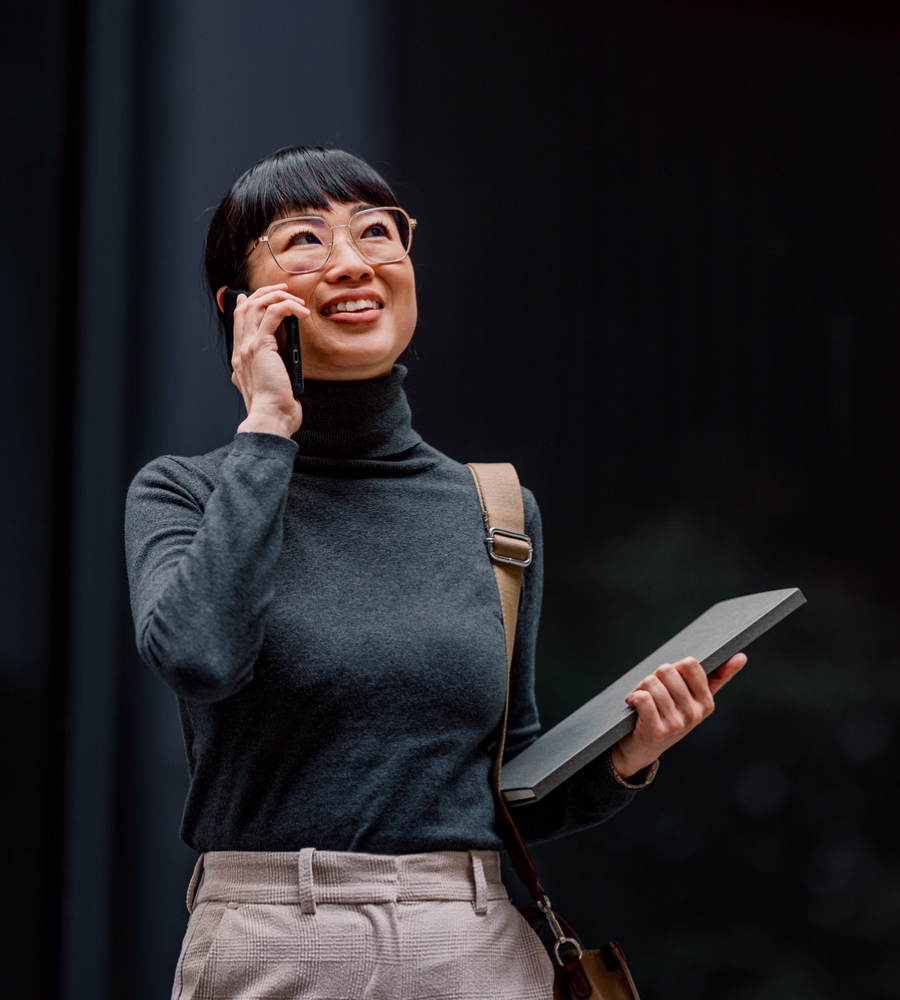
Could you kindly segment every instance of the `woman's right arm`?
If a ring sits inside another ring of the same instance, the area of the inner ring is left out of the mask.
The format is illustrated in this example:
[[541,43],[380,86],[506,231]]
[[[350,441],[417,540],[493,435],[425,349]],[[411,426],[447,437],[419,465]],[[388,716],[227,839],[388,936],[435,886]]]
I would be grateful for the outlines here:
[[281,550],[283,514],[297,444],[289,438],[301,424],[302,413],[278,353],[276,332],[288,313],[304,319],[310,314],[302,300],[288,292],[286,284],[260,288],[247,297],[240,295],[234,317],[232,380],[244,398],[247,414],[223,463],[218,469],[174,458],[163,458],[145,467],[130,486],[126,511],[126,553],[138,652],[182,698],[212,702],[227,697],[249,683],[264,636],[266,612],[273,596],[273,570]]
[[266,613],[273,596],[273,570],[281,550],[284,510],[297,444],[288,438],[273,434],[238,433],[214,481],[215,471],[184,459],[164,458],[152,462],[135,477],[128,494],[126,509],[126,554],[137,645],[141,656],[183,698],[211,702],[228,696],[249,683],[263,639]]

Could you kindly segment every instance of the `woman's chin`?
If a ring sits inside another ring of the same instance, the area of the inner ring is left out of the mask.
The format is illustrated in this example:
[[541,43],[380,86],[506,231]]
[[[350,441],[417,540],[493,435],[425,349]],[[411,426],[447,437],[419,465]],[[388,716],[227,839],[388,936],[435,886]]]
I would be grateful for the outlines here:
[[358,379],[376,377],[390,372],[394,363],[407,345],[409,338],[398,338],[393,331],[366,329],[358,325],[343,325],[338,329],[329,330],[324,344],[320,341],[315,347],[308,343],[303,345],[303,363],[305,376],[312,379]]
[[398,354],[393,351],[348,350],[339,352],[334,352],[325,357],[317,357],[308,361],[304,356],[304,373],[306,378],[326,380],[372,378],[390,373]]

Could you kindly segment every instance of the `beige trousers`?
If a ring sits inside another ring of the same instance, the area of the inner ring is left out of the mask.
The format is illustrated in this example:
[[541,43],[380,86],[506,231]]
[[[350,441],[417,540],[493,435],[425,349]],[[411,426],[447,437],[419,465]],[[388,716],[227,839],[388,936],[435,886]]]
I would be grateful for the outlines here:
[[[479,851],[387,856],[305,850],[298,853],[214,852],[201,856],[188,892],[190,919],[176,972],[172,1000],[442,1000],[551,1000],[553,975],[552,963],[536,935],[510,902],[500,879],[499,857],[495,852]],[[202,862],[203,878],[196,888]]]

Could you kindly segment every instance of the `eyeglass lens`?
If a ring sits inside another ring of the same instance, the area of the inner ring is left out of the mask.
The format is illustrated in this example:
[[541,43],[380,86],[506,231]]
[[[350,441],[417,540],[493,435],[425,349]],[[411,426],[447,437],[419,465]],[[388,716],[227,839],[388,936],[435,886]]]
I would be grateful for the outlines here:
[[[268,233],[269,246],[279,266],[292,274],[318,270],[327,260],[333,237],[332,230],[323,219],[313,216],[304,216],[284,220],[271,226]],[[349,230],[355,246],[366,259],[373,263],[387,263],[400,260],[409,252],[411,229],[408,217],[399,209],[371,209],[356,214],[350,219]]]

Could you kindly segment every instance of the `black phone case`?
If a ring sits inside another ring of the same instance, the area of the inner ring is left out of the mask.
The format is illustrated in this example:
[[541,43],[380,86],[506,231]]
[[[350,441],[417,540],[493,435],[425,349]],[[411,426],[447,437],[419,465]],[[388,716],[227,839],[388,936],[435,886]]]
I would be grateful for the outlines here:
[[[293,390],[294,398],[299,399],[304,392],[304,382],[298,320],[296,316],[288,316],[282,324],[284,332],[283,345],[279,338],[279,352],[289,376]],[[245,289],[235,289],[227,288],[223,296],[224,320],[226,335],[227,354],[229,366],[233,348],[234,312],[239,294],[251,294]]]

